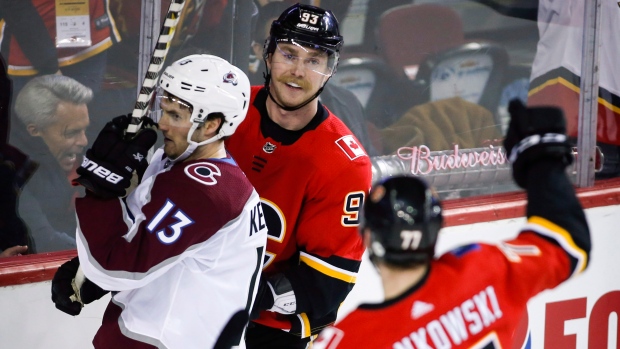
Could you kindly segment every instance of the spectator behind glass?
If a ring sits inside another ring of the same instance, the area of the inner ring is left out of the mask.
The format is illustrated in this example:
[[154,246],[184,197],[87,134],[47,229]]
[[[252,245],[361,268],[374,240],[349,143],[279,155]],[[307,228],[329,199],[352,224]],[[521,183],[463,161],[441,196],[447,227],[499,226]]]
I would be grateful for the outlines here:
[[0,104],[0,257],[8,257],[27,253],[29,243],[26,226],[17,214],[17,201],[18,193],[27,179],[31,176],[37,165],[18,149],[8,144],[9,115],[11,94],[11,82],[7,75],[4,60],[0,57]]
[[92,90],[69,77],[58,75],[47,75],[35,78],[26,84],[16,99],[15,111],[25,128],[20,131],[25,133],[24,137],[18,137],[25,142],[15,144],[39,164],[39,168],[25,186],[19,200],[18,211],[21,217],[25,222],[32,237],[34,245],[32,249],[36,253],[75,248],[75,235],[76,225],[73,199],[78,194],[77,189],[71,186],[68,179],[74,172],[83,151],[88,143],[85,131],[89,124],[87,104],[92,100],[93,95]]
[[[343,122],[349,128],[362,144],[369,156],[373,156],[378,155],[370,139],[365,121],[364,110],[362,105],[352,92],[342,87],[331,84],[325,84],[323,91],[320,95],[319,100]],[[263,58],[264,43],[269,34],[271,23],[279,17],[281,13],[289,7],[289,4],[285,2],[268,2],[263,6],[258,8],[258,15],[252,40],[252,51],[250,55],[250,63],[248,76],[252,85],[263,85],[265,81],[263,76],[265,64]]]
[[[108,120],[109,113],[116,111],[115,104],[110,102],[111,98],[107,98],[108,91],[102,89],[106,67],[108,51],[111,46],[121,40],[113,17],[109,14],[108,0],[92,0],[85,2],[70,3],[51,0],[31,0],[38,14],[34,19],[34,26],[25,29],[14,24],[5,26],[0,37],[7,39],[2,41],[2,53],[8,62],[8,73],[13,81],[13,106],[15,107],[15,99],[28,81],[37,76],[51,74],[53,65],[49,59],[57,59],[56,73],[71,77],[92,90],[91,119],[95,129],[100,129]],[[78,17],[71,14],[82,14],[87,17],[89,22],[81,26],[81,21],[73,21]],[[12,113],[12,128],[24,128]],[[23,34],[24,30],[33,31],[28,38]],[[14,142],[16,135],[11,129],[11,138]],[[45,55],[45,64],[42,64],[40,55]],[[16,4],[11,4],[10,8],[18,8]],[[35,41],[30,38],[35,36],[40,37]],[[28,138],[19,140],[19,142],[26,142]],[[73,39],[67,38],[70,32]],[[77,37],[83,41],[72,40]],[[62,22],[69,26],[61,26]],[[54,51],[49,50],[50,45]]]

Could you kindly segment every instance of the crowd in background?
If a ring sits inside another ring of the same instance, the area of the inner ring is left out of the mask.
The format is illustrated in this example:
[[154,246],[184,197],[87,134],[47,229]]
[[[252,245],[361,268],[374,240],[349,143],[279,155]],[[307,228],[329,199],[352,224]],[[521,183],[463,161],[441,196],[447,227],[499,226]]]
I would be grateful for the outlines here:
[[[115,116],[131,112],[140,80],[138,73],[141,1],[91,0],[83,15],[89,22],[78,27],[88,38],[72,43],[63,39],[67,32],[55,27],[62,13],[51,0],[13,1],[1,0],[0,16],[3,20],[1,47],[2,69],[0,135],[1,214],[0,225],[0,256],[56,251],[75,248],[75,228],[74,199],[83,194],[79,188],[69,185],[84,152],[105,123]],[[460,143],[461,148],[475,148],[497,143],[507,128],[501,117],[509,96],[527,100],[531,67],[539,38],[550,41],[550,35],[559,35],[555,27],[564,23],[537,26],[536,13],[540,6],[539,22],[555,10],[545,1],[530,1],[511,12],[500,2],[491,1],[495,17],[519,19],[524,32],[535,36],[526,40],[506,27],[495,30],[475,30],[461,17],[460,37],[452,47],[435,47],[441,39],[431,37],[430,22],[425,50],[450,51],[472,42],[514,42],[516,48],[508,48],[507,65],[503,71],[503,86],[498,84],[493,108],[462,98],[445,98],[419,97],[432,90],[428,82],[413,78],[408,69],[413,67],[403,55],[407,55],[406,41],[413,33],[391,31],[397,47],[396,54],[381,30],[386,24],[381,21],[383,14],[415,3],[421,6],[441,6],[441,1],[421,1],[325,0],[303,2],[331,9],[341,23],[345,44],[340,60],[339,71],[326,86],[320,98],[323,104],[343,120],[371,156],[392,155],[400,147],[424,144],[443,144],[429,150],[444,150]],[[187,1],[169,55],[173,59],[192,53],[208,53],[230,58],[235,1],[219,0]],[[271,22],[282,10],[297,1],[256,0],[253,4],[250,31],[239,34],[249,43],[247,72],[253,85],[262,85],[264,81],[263,45]],[[607,131],[599,129],[599,146],[605,151],[606,165],[596,178],[618,176],[618,136],[613,132],[618,114],[607,114],[604,106],[598,109]],[[545,81],[566,77],[561,68],[546,72],[539,68],[534,81],[540,88],[530,92],[540,104]],[[371,71],[376,74],[372,89],[364,98],[362,90],[346,80]],[[611,105],[618,97],[612,86],[601,86]],[[422,74],[429,57],[437,58],[429,54],[416,63],[417,74]],[[346,36],[355,26],[362,19],[360,38]],[[578,98],[578,94],[562,98],[559,103],[566,107]],[[567,79],[574,84],[579,78],[579,71],[571,71]],[[366,71],[355,71],[355,59],[365,64]],[[169,0],[162,2],[162,18],[168,8]],[[395,71],[393,63],[400,60],[406,64]],[[581,6],[584,2],[572,1],[571,6]],[[542,53],[538,53],[537,62],[543,62]],[[579,24],[573,24],[573,29],[580,30]],[[441,22],[431,17],[424,20]]]

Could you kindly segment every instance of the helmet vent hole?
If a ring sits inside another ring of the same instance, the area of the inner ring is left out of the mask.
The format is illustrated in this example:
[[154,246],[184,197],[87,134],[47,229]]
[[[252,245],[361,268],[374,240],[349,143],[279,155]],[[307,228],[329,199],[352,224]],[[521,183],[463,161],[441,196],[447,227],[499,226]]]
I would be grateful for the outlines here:
[[202,69],[200,70],[204,72],[209,71],[209,69]]
[[206,88],[204,87],[196,86],[194,90],[194,91],[199,92],[205,92]]
[[182,84],[181,89],[187,90],[191,90],[192,85],[184,82],[183,83],[182,81],[181,86]]

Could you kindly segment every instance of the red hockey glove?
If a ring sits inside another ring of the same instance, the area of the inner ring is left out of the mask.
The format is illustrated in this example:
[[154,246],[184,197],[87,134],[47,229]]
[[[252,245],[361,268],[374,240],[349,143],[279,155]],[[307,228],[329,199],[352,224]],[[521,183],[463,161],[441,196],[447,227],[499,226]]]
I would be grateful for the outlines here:
[[504,140],[504,145],[506,152],[513,167],[513,177],[516,183],[522,188],[526,188],[527,171],[531,165],[538,161],[556,161],[565,167],[571,164],[573,160],[571,146],[566,137],[566,123],[561,109],[554,107],[538,107],[526,108],[519,99],[510,101],[509,108],[511,118],[507,134]]
[[78,178],[73,181],[73,185],[81,185],[98,196],[104,198],[111,198],[124,196],[130,184],[134,171],[141,177],[148,165],[146,158],[149,149],[154,145],[157,138],[156,124],[147,118],[143,118],[143,127],[132,139],[124,140],[124,131],[132,118],[128,115],[121,115],[106,124],[91,147],[87,151],[81,166],[77,170]]

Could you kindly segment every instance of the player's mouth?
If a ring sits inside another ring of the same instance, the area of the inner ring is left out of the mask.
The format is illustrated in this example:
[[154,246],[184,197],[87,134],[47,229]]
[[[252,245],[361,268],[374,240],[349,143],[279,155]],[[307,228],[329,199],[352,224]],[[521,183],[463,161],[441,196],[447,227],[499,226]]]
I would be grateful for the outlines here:
[[71,152],[73,153],[65,153],[60,157],[59,162],[59,163],[62,168],[66,170],[70,170],[75,167],[76,162],[78,157],[81,153]]
[[300,91],[309,90],[311,86],[309,82],[303,79],[288,77],[282,77],[277,80],[286,86],[288,90],[293,91]]
[[285,84],[290,88],[297,90],[303,90],[303,88],[299,85],[295,83],[290,82],[290,83]]

